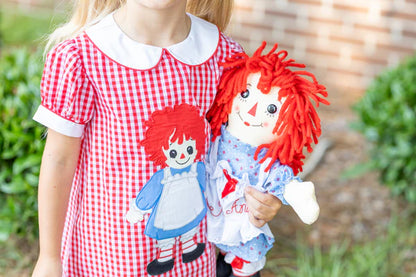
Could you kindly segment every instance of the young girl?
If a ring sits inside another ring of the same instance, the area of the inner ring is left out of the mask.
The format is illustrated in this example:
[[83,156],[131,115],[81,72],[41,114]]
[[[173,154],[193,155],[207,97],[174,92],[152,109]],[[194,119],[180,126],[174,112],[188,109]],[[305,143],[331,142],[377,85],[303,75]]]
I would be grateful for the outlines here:
[[206,164],[209,175],[207,187],[207,201],[209,206],[208,221],[208,240],[215,243],[225,255],[225,261],[231,264],[234,276],[251,276],[260,270],[265,264],[265,254],[273,245],[274,237],[267,225],[258,228],[249,222],[248,211],[244,195],[244,188],[251,185],[260,191],[266,191],[275,195],[285,204],[290,204],[304,223],[311,224],[316,220],[320,210],[314,193],[314,185],[310,182],[302,182],[295,176],[302,168],[303,151],[304,146],[311,152],[311,143],[316,143],[321,131],[319,118],[312,102],[329,104],[323,97],[328,96],[325,87],[319,84],[311,73],[304,71],[297,71],[290,69],[305,67],[287,58],[287,51],[276,52],[277,45],[267,54],[261,55],[266,45],[264,42],[251,58],[243,53],[239,53],[228,59],[224,65],[225,70],[219,85],[219,91],[207,116],[211,124],[214,140]]
[[[148,276],[147,266],[153,261],[162,258],[157,240],[144,234],[149,218],[132,225],[126,219],[131,202],[162,166],[149,157],[144,145],[146,124],[158,111],[184,104],[194,107],[203,119],[213,99],[222,70],[219,65],[227,57],[242,50],[240,46],[221,33],[216,26],[200,18],[186,13],[186,0],[90,0],[79,1],[71,21],[51,35],[50,45],[56,45],[47,56],[41,87],[42,102],[34,118],[48,128],[48,135],[42,161],[39,185],[40,254],[32,276]],[[171,259],[175,262],[163,276],[215,276],[215,253],[211,244],[207,244],[200,255],[184,258],[183,242],[173,245]],[[254,224],[261,226],[275,215],[282,204],[273,196],[248,190],[246,196]],[[211,21],[223,28],[229,20],[230,0],[190,1],[188,11]],[[206,221],[204,218],[195,229],[196,235],[190,236],[195,244],[206,243]],[[175,141],[165,141],[165,151]],[[208,125],[204,119],[206,139],[208,136]],[[203,161],[206,153],[200,153],[199,161]],[[171,121],[181,120],[172,116]]]

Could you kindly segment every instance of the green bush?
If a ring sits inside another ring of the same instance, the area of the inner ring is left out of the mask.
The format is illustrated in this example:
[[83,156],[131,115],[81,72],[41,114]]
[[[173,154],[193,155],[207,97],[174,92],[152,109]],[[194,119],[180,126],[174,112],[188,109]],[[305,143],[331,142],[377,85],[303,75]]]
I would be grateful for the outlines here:
[[25,50],[20,49],[7,53],[3,53],[0,59],[0,147],[1,151],[0,168],[0,240],[6,240],[12,233],[30,238],[37,236],[37,189],[39,170],[44,141],[42,137],[44,129],[31,119],[40,102],[39,89],[42,67],[42,57],[40,53],[32,54]]
[[416,203],[416,55],[395,68],[385,72],[378,76],[370,86],[362,99],[354,108],[359,117],[359,121],[355,124],[355,128],[364,134],[367,140],[371,142],[372,146],[371,153],[371,167],[380,172],[381,182],[388,186],[395,195],[403,195],[410,203]]

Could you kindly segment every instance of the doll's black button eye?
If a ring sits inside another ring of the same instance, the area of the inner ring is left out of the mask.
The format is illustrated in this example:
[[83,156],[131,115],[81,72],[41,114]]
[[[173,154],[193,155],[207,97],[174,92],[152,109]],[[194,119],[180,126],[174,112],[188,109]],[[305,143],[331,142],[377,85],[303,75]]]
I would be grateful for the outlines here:
[[171,158],[175,158],[177,155],[177,151],[175,150],[171,150],[169,153],[169,154]]
[[242,98],[247,98],[249,95],[250,94],[248,90],[241,92],[240,94]]
[[191,155],[192,153],[193,155],[193,147],[192,146],[188,146],[187,149],[187,153]]
[[270,114],[273,114],[277,112],[277,106],[273,104],[269,104],[271,105],[268,105],[267,110]]

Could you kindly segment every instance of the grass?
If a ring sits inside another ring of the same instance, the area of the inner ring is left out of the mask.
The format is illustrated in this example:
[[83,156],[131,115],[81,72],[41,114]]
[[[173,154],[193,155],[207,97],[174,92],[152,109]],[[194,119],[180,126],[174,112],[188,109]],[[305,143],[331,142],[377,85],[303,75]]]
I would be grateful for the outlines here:
[[0,7],[0,41],[2,46],[9,47],[22,46],[35,47],[43,42],[47,34],[48,34],[64,19],[64,12],[57,12],[50,9],[37,9],[39,8],[23,9],[19,8],[11,4],[2,4]]
[[299,238],[294,247],[294,248],[287,250],[295,253],[293,258],[267,260],[266,270],[273,272],[274,276],[297,277],[299,276],[306,277],[398,277],[415,276],[416,272],[416,224],[415,217],[416,211],[413,207],[408,209],[401,214],[392,218],[384,234],[370,241],[358,244],[353,244],[347,241],[340,244],[334,244],[327,250],[323,250],[319,246],[309,247]]
[[[294,241],[279,241],[279,252],[285,252],[284,256],[280,254],[278,258],[268,258],[263,276],[290,277],[412,277],[416,272],[416,223],[415,219],[416,211],[415,206],[407,209],[399,215],[393,216],[383,235],[359,244],[346,241],[340,244],[334,244],[328,249],[322,249],[318,246],[310,247],[300,238]],[[29,273],[34,264],[37,252],[36,241],[29,241],[15,237],[8,241],[0,251],[0,276],[22,276]]]
[[35,240],[30,240],[13,236],[5,242],[1,242],[0,253],[0,276],[15,277],[30,276],[38,253],[38,242]]

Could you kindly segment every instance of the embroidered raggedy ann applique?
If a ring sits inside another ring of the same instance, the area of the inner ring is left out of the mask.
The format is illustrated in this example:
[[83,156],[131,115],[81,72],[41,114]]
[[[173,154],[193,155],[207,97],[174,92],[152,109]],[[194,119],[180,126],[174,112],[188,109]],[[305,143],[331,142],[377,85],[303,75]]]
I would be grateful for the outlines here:
[[126,217],[129,222],[133,223],[144,220],[144,215],[150,213],[144,233],[157,241],[158,251],[157,257],[147,266],[147,270],[150,275],[158,275],[171,270],[174,266],[173,249],[177,239],[182,243],[182,262],[186,263],[194,261],[202,254],[205,248],[205,244],[196,242],[195,238],[200,224],[206,213],[206,204],[204,196],[205,185],[205,167],[203,163],[197,161],[205,151],[205,127],[204,118],[200,116],[197,108],[187,104],[181,104],[172,108],[168,107],[160,111],[154,112],[147,124],[146,137],[141,143],[149,157],[156,165],[162,166],[161,170],[157,171],[145,185],[132,202]]

